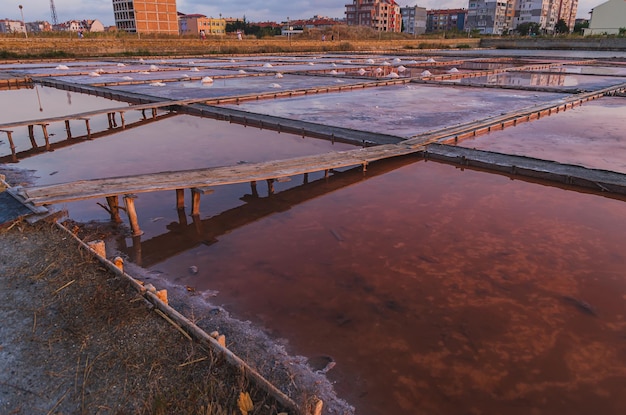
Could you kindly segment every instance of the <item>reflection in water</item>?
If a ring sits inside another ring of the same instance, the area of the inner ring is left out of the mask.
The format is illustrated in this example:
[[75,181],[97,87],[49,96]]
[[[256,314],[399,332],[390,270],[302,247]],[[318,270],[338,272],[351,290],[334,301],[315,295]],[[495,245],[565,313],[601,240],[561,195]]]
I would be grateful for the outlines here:
[[[329,374],[340,393],[357,405],[359,414],[402,413],[624,413],[626,401],[622,391],[626,376],[626,283],[623,277],[626,207],[622,202],[532,184],[435,163],[417,163],[281,210],[237,228],[233,215],[227,232],[219,232],[219,243],[197,244],[152,268],[166,272],[182,284],[220,291],[216,300],[241,317],[261,323],[277,337],[289,338],[291,350],[308,356],[330,355],[338,364]],[[219,221],[203,221],[202,236],[219,231]],[[150,256],[147,240],[140,249],[145,262]],[[197,266],[199,274],[189,275],[188,266]]]

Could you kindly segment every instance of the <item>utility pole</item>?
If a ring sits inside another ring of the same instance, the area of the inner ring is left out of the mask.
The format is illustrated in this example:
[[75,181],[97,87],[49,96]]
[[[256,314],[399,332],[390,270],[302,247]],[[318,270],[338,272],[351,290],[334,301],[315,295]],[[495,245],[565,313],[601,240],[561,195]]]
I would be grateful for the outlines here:
[[27,29],[26,25],[25,24],[23,12],[23,7],[20,3],[19,7],[21,15],[22,21],[22,23],[24,27],[25,38],[28,38]]

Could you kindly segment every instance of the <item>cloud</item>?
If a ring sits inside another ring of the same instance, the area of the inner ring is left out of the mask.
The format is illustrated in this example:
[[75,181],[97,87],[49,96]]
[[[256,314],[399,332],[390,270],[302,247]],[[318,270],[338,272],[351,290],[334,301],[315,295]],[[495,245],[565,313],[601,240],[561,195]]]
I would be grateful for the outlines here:
[[[348,0],[321,0],[311,1],[259,0],[243,1],[221,0],[177,0],[177,10],[184,13],[198,13],[217,18],[220,14],[224,17],[243,18],[251,22],[268,21],[274,21],[279,22],[286,21],[288,16],[291,20],[311,18],[315,15],[327,16],[333,18],[345,18],[345,5],[352,2]],[[54,0],[59,22],[70,20],[97,19],[106,25],[114,25],[112,0]],[[19,0],[23,6],[24,18],[27,22],[38,20],[52,21],[49,0]],[[468,8],[469,0],[420,0],[416,1],[398,0],[400,6],[415,5],[429,9],[460,8]],[[588,18],[590,10],[604,0],[579,0],[577,17]],[[17,20],[21,19],[17,1],[14,8],[3,7],[4,17]]]

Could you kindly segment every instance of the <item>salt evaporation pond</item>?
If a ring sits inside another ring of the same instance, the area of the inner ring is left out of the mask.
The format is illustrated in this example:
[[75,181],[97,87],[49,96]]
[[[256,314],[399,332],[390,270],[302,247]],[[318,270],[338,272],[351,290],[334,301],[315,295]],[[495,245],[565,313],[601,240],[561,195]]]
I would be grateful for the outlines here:
[[626,173],[626,137],[624,133],[626,129],[626,99],[622,98],[605,97],[557,114],[528,123],[522,123],[515,127],[493,132],[473,138],[460,141],[457,145],[477,149],[557,161],[562,163],[580,165],[590,168],[609,170]]
[[[625,413],[623,386],[626,382],[626,284],[623,273],[626,212],[624,201],[575,192],[410,157],[370,165],[366,174],[357,169],[334,173],[327,181],[320,173],[283,182],[276,183],[276,193],[270,196],[262,185],[254,196],[248,184],[218,187],[214,193],[203,197],[199,227],[176,213],[173,192],[143,194],[136,200],[143,237],[123,240],[127,255],[157,274],[162,272],[175,283],[217,293],[211,301],[266,328],[274,337],[288,339],[289,352],[310,357],[330,356],[337,364],[328,374],[340,395],[356,406],[358,414],[405,413],[427,414],[444,413]],[[35,171],[37,183],[55,183],[77,179],[233,164],[344,149],[348,146],[187,116],[175,116],[91,141],[21,160],[17,167]],[[409,85],[287,99],[243,104],[235,108],[371,131],[408,135],[565,98],[565,94]],[[541,131],[568,136],[574,132],[576,114],[602,115],[593,126],[598,136],[619,139],[623,124],[605,122],[624,110],[620,100],[604,98],[580,108],[475,139],[469,144],[557,119],[556,127],[545,124]],[[64,204],[74,220],[108,220],[108,214],[93,201]],[[181,99],[183,86],[171,88],[130,87],[126,90]],[[545,158],[557,158],[565,147],[555,144]],[[235,93],[253,90],[259,85],[242,82]],[[617,154],[608,161],[612,169],[619,163]],[[621,147],[602,142],[607,152]],[[198,275],[189,274],[189,265],[198,267]]]
[[[182,252],[170,249],[168,260],[149,264],[151,271],[169,273],[178,283],[220,292],[212,301],[268,329],[273,336],[289,339],[290,351],[307,356],[331,356],[338,364],[329,374],[340,394],[358,407],[358,414],[403,413],[463,413],[470,408],[477,413],[620,413],[626,406],[623,390],[625,379],[626,282],[623,277],[625,255],[620,247],[626,242],[626,208],[624,202],[511,180],[496,175],[455,169],[448,165],[420,162],[365,180],[239,227],[207,219],[205,225],[230,229],[211,242],[199,243]],[[147,248],[154,246],[149,239],[141,244],[142,257],[153,257]],[[197,265],[200,274],[191,277],[188,266]],[[161,241],[177,239],[175,229]],[[212,229],[196,237],[205,242]]]
[[568,95],[563,94],[505,90],[467,89],[461,87],[407,84],[340,92],[256,102],[252,101],[223,106],[259,113],[360,130],[364,130],[407,137],[432,130],[485,118],[494,114],[499,114],[562,99]]

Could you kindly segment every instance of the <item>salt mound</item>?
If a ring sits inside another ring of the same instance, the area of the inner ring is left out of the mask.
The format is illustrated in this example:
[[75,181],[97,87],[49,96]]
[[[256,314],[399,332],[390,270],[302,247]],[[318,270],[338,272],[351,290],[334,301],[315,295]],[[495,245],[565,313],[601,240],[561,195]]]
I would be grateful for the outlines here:
[[401,59],[400,58],[396,58],[392,61],[395,63],[400,63],[401,61]]
[[209,84],[214,82],[212,78],[210,77],[204,77],[203,79],[202,77],[201,83],[204,84]]
[[153,82],[155,83],[151,83],[148,85],[155,87],[162,87],[166,85],[165,83],[161,82]]
[[64,65],[59,65],[54,69],[61,70],[68,70],[69,68],[68,66]]
[[407,68],[401,65],[397,68],[398,72],[402,72],[406,71]]
[[308,65],[312,66],[315,65],[314,62],[308,62]]
[[269,63],[266,63],[262,66],[268,68],[274,67]]
[[433,74],[430,71],[426,70],[422,72],[421,75],[421,76],[426,77],[426,76],[430,76]]
[[283,78],[283,74],[281,73],[276,73],[275,76],[275,78]]
[[188,64],[193,65],[196,63],[193,61],[189,61]]
[[379,67],[380,68],[376,68],[375,72],[378,74],[382,73],[383,71],[383,69]]
[[191,71],[196,72],[200,71],[199,70],[197,67],[193,67],[192,69],[191,67]]
[[330,73],[332,75],[336,75],[339,73],[335,70],[331,70]]
[[117,66],[120,67],[124,67],[127,66],[123,63],[118,63]]
[[456,68],[453,68],[449,70],[448,73],[457,73],[460,71]]
[[125,76],[121,79],[126,80],[133,80],[133,78],[129,76]]
[[436,62],[433,58],[429,58],[426,62],[427,62],[431,63]]
[[385,76],[388,78],[399,78],[399,75],[397,73],[393,72],[392,72]]
[[337,66],[334,62],[330,64],[332,65],[330,66],[334,67],[338,67]]
[[245,70],[241,69],[237,72],[240,74],[246,74],[247,72]]
[[363,75],[367,72],[362,68],[361,67],[358,71],[359,76],[360,75]]
[[272,83],[271,85],[270,83],[270,88],[282,88],[280,84],[276,83]]
[[93,71],[89,73],[89,76],[94,77],[98,77],[101,75],[97,72]]
[[159,68],[155,65],[151,65],[150,67],[150,71],[157,71],[158,69]]
[[385,61],[383,62],[383,66],[390,66],[391,64],[389,62]]
[[150,72],[144,71],[140,72],[139,73],[139,74],[148,75],[150,75]]
[[366,62],[368,64],[373,64],[376,62],[372,59],[367,59]]

